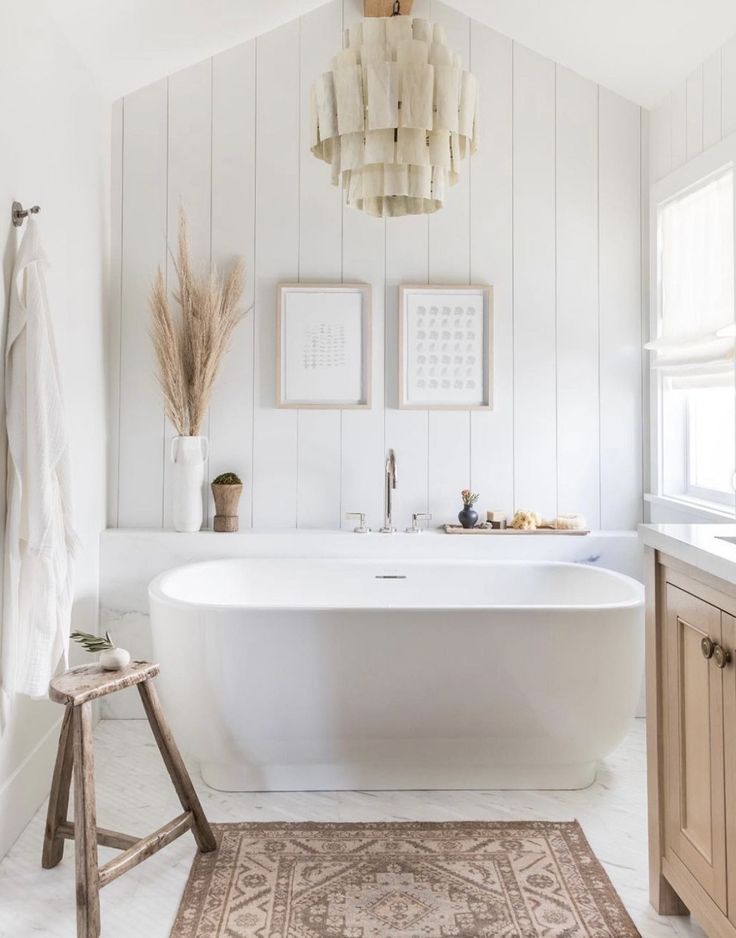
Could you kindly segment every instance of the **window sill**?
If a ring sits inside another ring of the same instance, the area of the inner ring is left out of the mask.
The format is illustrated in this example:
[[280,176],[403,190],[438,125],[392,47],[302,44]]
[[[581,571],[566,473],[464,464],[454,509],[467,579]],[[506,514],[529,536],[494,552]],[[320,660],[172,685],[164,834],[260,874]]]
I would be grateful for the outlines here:
[[643,496],[645,500],[659,516],[672,511],[678,515],[677,519],[695,523],[733,523],[736,516],[736,510],[725,506],[705,502],[690,498],[658,495],[648,493]]

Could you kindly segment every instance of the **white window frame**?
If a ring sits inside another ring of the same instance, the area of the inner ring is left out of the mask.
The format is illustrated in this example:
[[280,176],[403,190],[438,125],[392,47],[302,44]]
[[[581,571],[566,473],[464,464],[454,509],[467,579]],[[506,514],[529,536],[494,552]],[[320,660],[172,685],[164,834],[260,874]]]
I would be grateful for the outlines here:
[[[664,203],[704,184],[710,178],[731,169],[734,174],[734,225],[736,229],[736,131],[717,144],[651,185],[649,204],[649,258],[650,274],[649,341],[657,338],[661,314],[661,290],[658,235],[659,209]],[[663,422],[663,376],[658,370],[650,367],[650,353],[646,353],[646,368],[649,374],[649,494],[644,498],[649,502],[670,504],[692,515],[692,520],[713,521],[718,514],[720,521],[736,517],[736,492],[731,496],[693,486],[689,483],[689,450],[686,442],[684,471],[686,480],[685,494],[675,496],[664,492],[664,460],[662,430]],[[734,249],[736,253],[736,230],[734,236]],[[733,431],[736,438],[736,425]],[[736,257],[734,267],[736,273]]]

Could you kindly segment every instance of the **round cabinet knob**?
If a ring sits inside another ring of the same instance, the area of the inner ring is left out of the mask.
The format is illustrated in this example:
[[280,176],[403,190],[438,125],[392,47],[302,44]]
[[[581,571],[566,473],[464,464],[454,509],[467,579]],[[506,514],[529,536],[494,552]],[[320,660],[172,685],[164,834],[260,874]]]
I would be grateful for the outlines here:
[[701,651],[705,659],[709,659],[713,657],[716,647],[712,640],[708,637],[704,637],[701,641]]
[[714,651],[713,655],[716,666],[720,669],[724,669],[731,659],[731,653],[720,645],[716,645]]

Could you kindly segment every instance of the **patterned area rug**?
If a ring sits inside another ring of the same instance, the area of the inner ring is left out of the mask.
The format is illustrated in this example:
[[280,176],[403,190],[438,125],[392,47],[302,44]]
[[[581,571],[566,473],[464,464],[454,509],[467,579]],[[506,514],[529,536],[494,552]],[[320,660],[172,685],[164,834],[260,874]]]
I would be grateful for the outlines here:
[[576,822],[424,823],[307,824],[251,823],[215,826],[220,846],[217,853],[197,855],[170,938],[639,938],[639,934]]

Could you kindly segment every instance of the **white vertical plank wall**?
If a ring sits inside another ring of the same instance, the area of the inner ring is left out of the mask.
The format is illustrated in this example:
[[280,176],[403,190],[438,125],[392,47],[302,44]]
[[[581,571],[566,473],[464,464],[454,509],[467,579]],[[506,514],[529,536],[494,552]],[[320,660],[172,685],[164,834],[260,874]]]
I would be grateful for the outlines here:
[[671,143],[671,157],[673,167],[679,166],[687,160],[687,83],[683,82],[681,86],[677,87],[670,95]]
[[[399,458],[393,522],[403,529],[416,511],[432,511],[435,524],[454,519],[464,485],[481,492],[480,508],[583,511],[593,526],[633,527],[641,515],[639,322],[641,317],[638,215],[640,202],[639,109],[435,0],[415,0],[414,15],[442,22],[451,43],[480,79],[482,147],[436,216],[378,220],[344,207],[340,190],[330,186],[329,169],[309,154],[308,93],[313,80],[341,47],[342,29],[361,19],[362,0],[334,0],[297,20],[124,98],[114,112],[113,271],[119,269],[119,323],[111,322],[110,525],[156,527],[170,524],[168,438],[148,335],[148,293],[157,264],[167,265],[165,245],[174,243],[178,202],[188,209],[195,259],[227,271],[237,255],[247,263],[246,315],[237,330],[215,392],[205,430],[210,441],[209,479],[223,470],[236,470],[247,484],[241,507],[241,527],[353,527],[345,512],[364,511],[372,528],[383,522],[383,461],[390,446]],[[373,407],[370,411],[284,410],[275,407],[275,335],[276,285],[291,280],[366,281],[373,287]],[[489,282],[494,286],[494,409],[488,413],[398,410],[398,288],[401,283]],[[701,147],[721,128],[709,99],[716,66],[702,67]],[[671,168],[672,107],[651,116],[663,142],[651,159]],[[696,140],[684,109],[681,116],[681,149]],[[599,160],[599,135],[611,152]],[[721,85],[729,73],[724,49]]]
[[254,41],[237,47],[213,58],[212,80],[212,259],[222,272],[230,270],[237,256],[245,261],[246,286],[242,306],[247,311],[236,329],[231,347],[214,391],[209,420],[210,446],[210,480],[225,471],[236,471],[245,484],[239,511],[241,525],[248,527],[251,523],[253,464],[253,406],[255,259],[255,191],[256,49]]
[[722,54],[722,132],[724,137],[736,130],[736,35],[723,45]]
[[121,186],[116,187],[122,202],[120,376],[118,475],[118,525],[132,527],[161,527],[163,522],[164,429],[162,400],[155,375],[154,358],[148,333],[148,296],[156,268],[166,264],[167,169],[167,84],[165,80],[127,96],[124,102],[124,130]]
[[297,455],[298,427],[296,410],[276,409],[275,376],[276,335],[275,322],[276,290],[279,282],[292,280],[297,276],[299,259],[299,181],[300,141],[298,132],[300,117],[300,22],[296,20],[257,39],[256,152],[256,211],[255,386],[253,452],[253,522],[254,526],[294,528],[297,521]]
[[470,281],[475,282],[484,280],[492,284],[494,311],[493,342],[494,355],[493,410],[471,413],[471,448],[470,485],[473,490],[482,492],[487,508],[511,506],[515,504],[514,491],[513,417],[514,413],[513,376],[513,215],[512,192],[513,164],[512,129],[512,41],[474,20],[471,24],[471,66],[483,90],[480,103],[481,146],[471,165],[470,254]]
[[[384,404],[384,321],[386,272],[386,222],[342,206],[342,270],[344,281],[368,282],[372,288],[372,383],[373,407],[369,410],[345,410],[341,416],[341,518],[343,527],[349,529],[356,527],[356,521],[344,517],[347,512],[364,512],[369,526],[374,529],[382,524],[384,503],[383,472],[385,448]],[[362,19],[362,0],[342,0],[343,26],[347,29]]]
[[[429,411],[397,410],[398,392],[398,324],[399,320],[398,293],[400,283],[418,284],[429,283],[429,220],[426,215],[386,220],[385,347],[385,447],[394,449],[398,462],[398,486],[393,502],[395,524],[406,527],[412,513],[429,511],[428,478]],[[430,17],[430,0],[416,0],[412,13],[419,17]]]
[[[462,505],[459,492],[470,485],[470,411],[429,411],[428,464],[428,500],[434,515],[441,519],[454,519]],[[470,279],[470,185],[472,165],[450,192],[446,207],[440,212],[429,217],[429,280],[433,283],[468,283]],[[461,55],[464,64],[470,61],[470,22],[468,18],[449,6],[439,3],[431,3],[430,17],[445,29],[450,47]]]
[[650,124],[650,182],[654,182],[736,131],[736,35],[713,53],[663,100],[652,108]]
[[702,103],[703,113],[703,150],[720,141],[722,134],[722,108],[723,54],[720,48],[715,53],[708,58],[703,65],[703,85],[702,89],[703,99]]
[[598,222],[598,92],[595,86],[565,69],[557,67],[556,184],[557,292],[557,443],[558,505],[561,513],[582,512],[593,527],[600,525],[599,448],[599,384]]
[[[170,76],[168,80],[168,230],[167,282],[171,290],[176,281],[174,262],[181,211],[186,216],[190,248],[195,268],[199,273],[206,271],[211,260],[212,124],[212,60],[207,60]],[[164,469],[164,527],[171,526],[172,490],[172,477],[170,453],[171,441],[177,432],[167,420],[165,424]],[[205,524],[208,519],[209,498],[206,485],[203,494]],[[209,438],[209,423],[207,419],[200,433]]]
[[600,361],[601,528],[634,527],[641,511],[642,472],[642,434],[632,431],[642,412],[641,381],[641,316],[636,312],[641,303],[640,144],[640,109],[618,96],[601,88],[599,96],[599,220]]
[[[342,46],[343,11],[341,2],[331,2],[301,20],[300,41],[300,143],[298,148],[299,164],[299,254],[298,279],[341,282],[342,276],[342,206],[340,189],[325,184],[327,165],[313,157],[310,151],[309,97],[312,84]],[[339,410],[324,409],[298,411],[297,502],[297,526],[311,528],[335,528],[340,526],[341,432],[341,414]]]
[[520,46],[514,46],[513,130],[514,162],[513,198],[514,204],[514,388],[515,492],[517,508],[539,512],[549,518],[557,512],[557,396],[556,329],[555,134],[556,92],[554,63]]
[[698,155],[703,150],[703,66],[701,65],[689,76],[686,82],[686,156],[688,160]]
[[108,527],[118,526],[118,489],[120,422],[120,364],[122,311],[121,307],[122,291],[122,197],[124,113],[124,103],[121,99],[113,103],[111,122],[111,178],[116,184],[116,189],[111,199],[110,224],[110,254],[111,260],[110,273],[109,320],[106,332],[106,367],[108,411],[107,463],[108,467],[106,516]]

